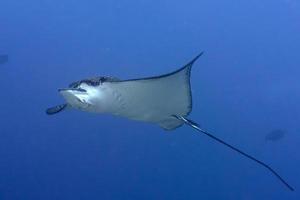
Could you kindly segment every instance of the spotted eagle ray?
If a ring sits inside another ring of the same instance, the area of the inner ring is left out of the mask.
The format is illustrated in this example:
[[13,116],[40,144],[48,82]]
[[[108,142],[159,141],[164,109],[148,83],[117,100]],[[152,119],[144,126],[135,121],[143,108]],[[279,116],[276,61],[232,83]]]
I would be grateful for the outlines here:
[[209,132],[204,130],[195,122],[187,118],[192,110],[192,100],[190,80],[191,70],[194,63],[203,53],[203,51],[188,63],[176,71],[166,74],[152,77],[123,80],[117,78],[107,77],[96,77],[82,80],[71,83],[68,88],[63,88],[58,90],[65,100],[65,104],[58,105],[47,109],[46,113],[51,115],[70,108],[78,109],[86,112],[105,113],[123,117],[134,120],[148,122],[156,124],[166,130],[173,130],[185,124],[206,135],[218,142],[226,146],[266,168],[271,172],[286,186],[293,191],[294,189],[274,170],[268,165],[252,156],[220,139]]

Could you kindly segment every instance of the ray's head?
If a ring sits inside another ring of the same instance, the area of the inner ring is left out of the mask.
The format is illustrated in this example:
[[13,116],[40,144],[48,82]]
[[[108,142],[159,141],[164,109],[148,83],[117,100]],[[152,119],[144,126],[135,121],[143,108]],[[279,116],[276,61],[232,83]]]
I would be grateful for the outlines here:
[[103,77],[98,77],[96,78],[86,79],[74,82],[70,84],[68,88],[59,89],[59,92],[71,107],[83,110],[87,110],[95,105],[101,98],[101,90],[99,89],[100,85],[104,82]]
[[109,77],[95,77],[93,78],[85,79],[71,83],[68,88],[60,89],[59,88],[59,92],[63,97],[68,105],[74,108],[86,111],[95,112],[105,112],[108,108],[110,104],[109,91],[104,83],[107,82],[116,82],[120,79]]

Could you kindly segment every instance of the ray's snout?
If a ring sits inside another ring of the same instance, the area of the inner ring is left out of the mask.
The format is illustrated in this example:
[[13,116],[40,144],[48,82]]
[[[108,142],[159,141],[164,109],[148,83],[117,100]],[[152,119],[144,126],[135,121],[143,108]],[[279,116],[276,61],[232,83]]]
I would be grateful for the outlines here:
[[66,99],[66,101],[70,100],[70,98],[78,98],[79,96],[86,95],[87,93],[87,91],[83,89],[79,88],[78,89],[72,88],[60,88],[62,89],[58,89],[59,93]]
[[85,107],[88,102],[87,97],[88,99],[88,94],[86,90],[81,88],[61,88],[63,89],[58,89],[59,92],[63,97],[66,101],[66,102],[72,106],[77,108],[80,107]]

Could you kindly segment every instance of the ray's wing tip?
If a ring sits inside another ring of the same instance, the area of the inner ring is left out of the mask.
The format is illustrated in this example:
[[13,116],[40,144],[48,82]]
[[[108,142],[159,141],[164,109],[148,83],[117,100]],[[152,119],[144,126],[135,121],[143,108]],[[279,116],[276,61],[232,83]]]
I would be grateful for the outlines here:
[[197,56],[198,57],[202,56],[203,55],[205,51],[201,51]]
[[200,52],[193,60],[194,63],[199,57],[200,57],[204,54],[204,51]]
[[188,63],[187,65],[191,65],[190,66],[194,64],[199,58],[200,57],[204,54],[204,51],[201,52]]

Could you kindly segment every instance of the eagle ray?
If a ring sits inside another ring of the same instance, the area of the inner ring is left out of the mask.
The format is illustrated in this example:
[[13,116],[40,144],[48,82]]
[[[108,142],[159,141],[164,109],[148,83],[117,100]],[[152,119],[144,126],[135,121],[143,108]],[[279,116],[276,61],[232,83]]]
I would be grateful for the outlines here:
[[81,80],[70,84],[68,88],[59,89],[59,92],[66,101],[66,103],[49,108],[46,111],[47,114],[52,115],[68,108],[73,108],[88,112],[105,113],[123,117],[134,120],[148,122],[156,124],[166,130],[173,130],[185,124],[208,136],[218,142],[224,145],[259,164],[267,169],[285,185],[289,189],[292,191],[294,190],[279,174],[268,165],[263,162],[220,139],[212,134],[200,128],[198,124],[187,118],[192,110],[192,98],[190,80],[191,69],[195,61],[204,53],[202,52],[187,64],[175,71],[167,74],[151,77],[125,80],[121,80],[111,77],[97,77]]

